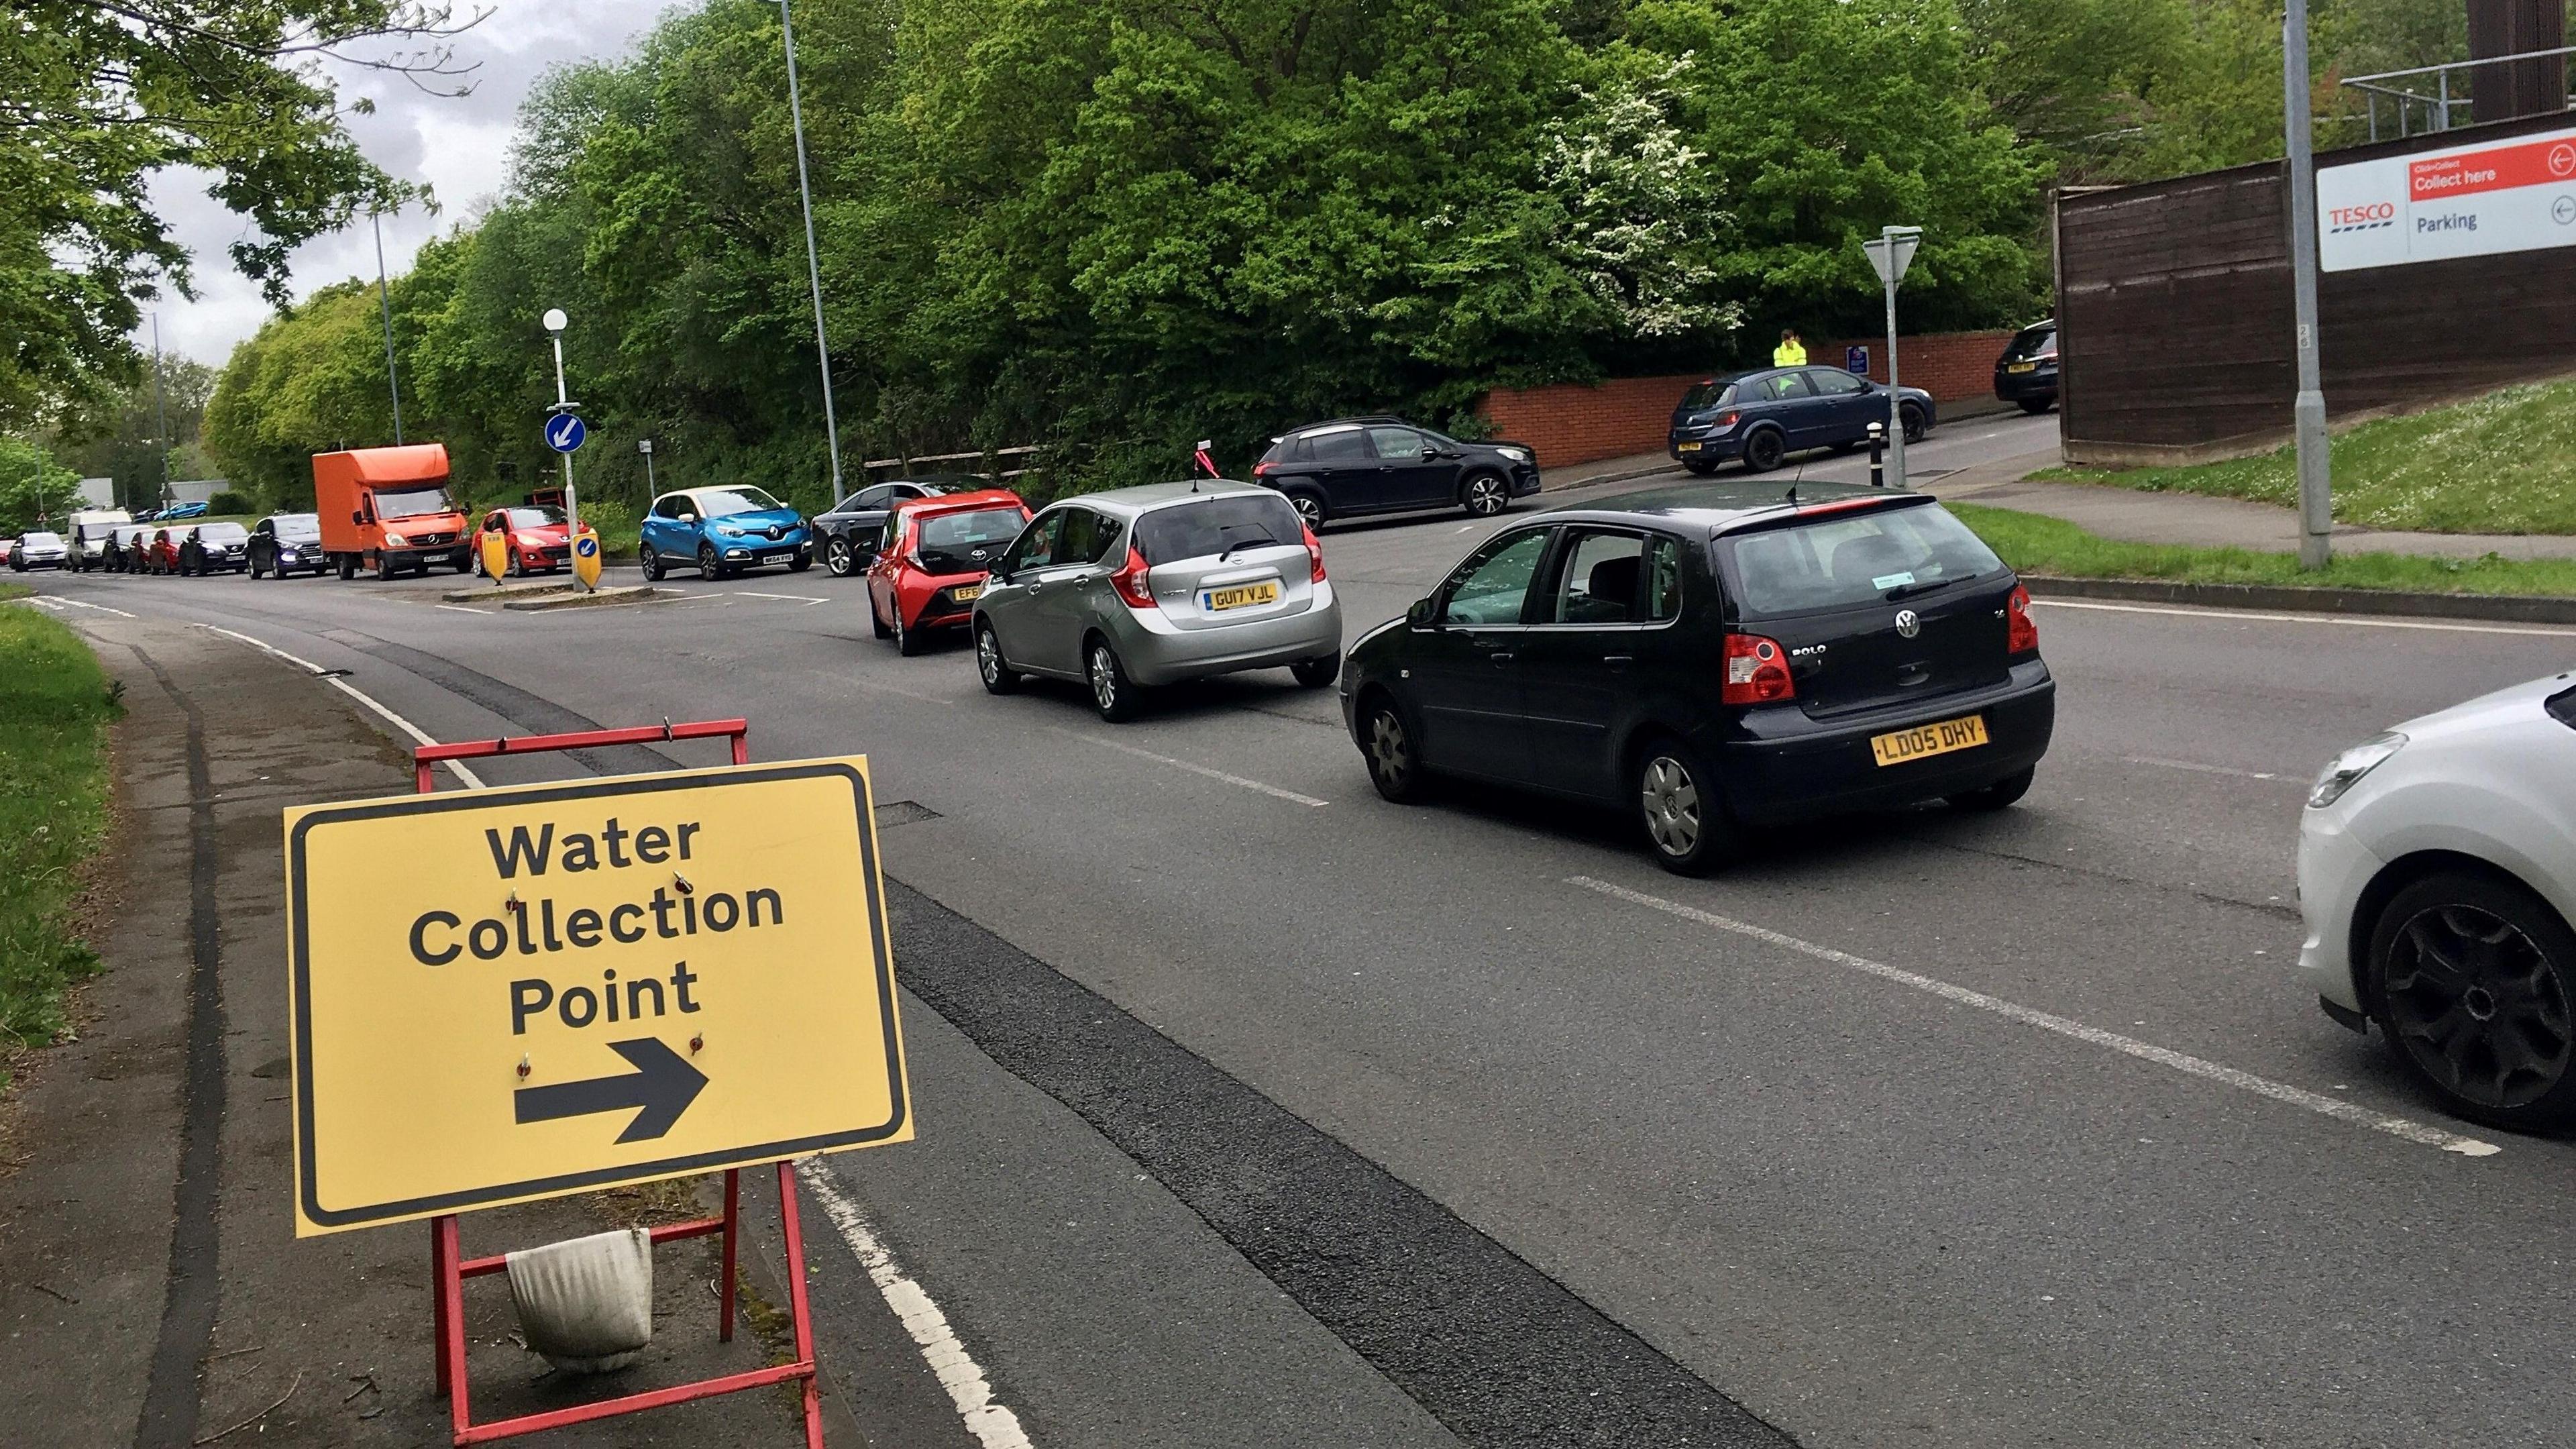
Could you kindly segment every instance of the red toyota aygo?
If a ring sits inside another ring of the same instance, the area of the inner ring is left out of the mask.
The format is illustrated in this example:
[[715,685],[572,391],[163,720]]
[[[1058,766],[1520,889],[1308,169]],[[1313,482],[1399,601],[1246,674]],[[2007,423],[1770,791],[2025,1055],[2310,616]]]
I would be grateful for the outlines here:
[[1031,516],[1029,506],[1012,491],[994,489],[934,496],[904,503],[887,525],[887,542],[865,575],[875,635],[893,641],[904,655],[920,654],[933,630],[968,625],[990,565],[1001,558]]

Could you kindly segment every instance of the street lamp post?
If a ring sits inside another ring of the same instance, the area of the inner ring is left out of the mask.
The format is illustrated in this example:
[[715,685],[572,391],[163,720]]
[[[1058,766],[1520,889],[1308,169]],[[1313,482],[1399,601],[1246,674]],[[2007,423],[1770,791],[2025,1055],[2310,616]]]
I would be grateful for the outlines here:
[[[568,317],[561,308],[553,308],[544,313],[542,321],[551,338],[558,397],[554,410],[558,415],[574,410],[566,388],[562,341],[562,332],[568,325]],[[567,520],[567,539],[577,548],[580,538],[580,522],[571,453],[561,452],[564,505]]]
[[790,0],[779,0],[780,4],[797,169],[809,265],[809,274],[832,479],[831,497],[837,501],[842,495],[842,476],[824,312],[812,210],[790,8]]
[[2322,390],[2318,332],[2318,266],[2306,0],[2286,0],[2283,35],[2286,150],[2298,390],[2293,404],[2301,535],[2299,556],[2302,569],[2323,570],[2331,560],[2331,487],[2329,441]]
[[654,470],[653,457],[655,452],[653,441],[648,438],[638,440],[639,451],[644,460],[648,475],[648,494],[658,493],[658,487],[654,480]]
[[1919,245],[1922,228],[1913,226],[1886,226],[1878,239],[1862,244],[1884,287],[1889,398],[1886,432],[1890,486],[1907,487],[1905,441],[1899,383],[1897,304],[1898,286]]
[[395,444],[403,445],[404,439],[394,341],[391,326],[389,291],[382,239],[380,213],[371,211],[371,219],[379,265],[379,293],[392,406],[392,418]]

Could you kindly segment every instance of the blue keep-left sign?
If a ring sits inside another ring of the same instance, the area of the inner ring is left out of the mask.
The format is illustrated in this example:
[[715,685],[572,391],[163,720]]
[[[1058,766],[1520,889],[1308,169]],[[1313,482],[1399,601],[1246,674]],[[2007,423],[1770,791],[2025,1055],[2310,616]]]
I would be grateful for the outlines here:
[[574,543],[575,553],[585,558],[593,556],[598,552],[598,541],[594,535],[585,534]]
[[562,413],[549,418],[543,429],[546,444],[556,452],[568,454],[578,449],[586,439],[586,426],[578,414]]

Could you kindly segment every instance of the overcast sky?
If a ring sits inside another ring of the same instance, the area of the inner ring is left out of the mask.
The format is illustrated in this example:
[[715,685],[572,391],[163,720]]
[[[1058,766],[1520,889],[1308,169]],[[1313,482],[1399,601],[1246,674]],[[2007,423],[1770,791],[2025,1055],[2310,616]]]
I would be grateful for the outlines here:
[[[513,116],[533,81],[552,64],[621,54],[669,6],[660,0],[484,0],[492,15],[455,41],[458,62],[478,64],[472,93],[457,99],[426,94],[401,77],[354,67],[334,67],[344,101],[363,95],[376,101],[375,115],[350,117],[350,129],[368,156],[391,176],[430,184],[442,209],[436,216],[417,209],[383,219],[386,263],[399,274],[422,242],[467,218],[504,183]],[[168,290],[158,305],[162,347],[219,367],[271,312],[256,286],[233,271],[226,247],[244,234],[246,222],[207,196],[205,175],[172,171],[156,179],[155,198],[176,237],[196,255],[193,303]],[[295,252],[292,284],[297,295],[351,275],[375,275],[374,234],[363,220],[348,231],[314,240]],[[458,0],[459,15],[472,14],[475,0]],[[149,319],[137,340],[150,345]]]

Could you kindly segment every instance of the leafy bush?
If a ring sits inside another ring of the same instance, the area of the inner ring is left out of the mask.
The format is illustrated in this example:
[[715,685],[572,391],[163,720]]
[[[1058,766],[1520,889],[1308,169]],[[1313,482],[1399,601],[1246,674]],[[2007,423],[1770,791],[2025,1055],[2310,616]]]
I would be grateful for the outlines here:
[[259,512],[258,504],[249,494],[226,488],[213,494],[209,503],[209,513],[213,515],[245,515]]

